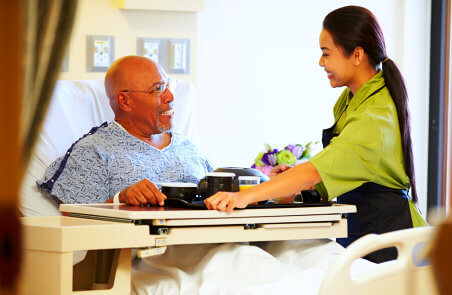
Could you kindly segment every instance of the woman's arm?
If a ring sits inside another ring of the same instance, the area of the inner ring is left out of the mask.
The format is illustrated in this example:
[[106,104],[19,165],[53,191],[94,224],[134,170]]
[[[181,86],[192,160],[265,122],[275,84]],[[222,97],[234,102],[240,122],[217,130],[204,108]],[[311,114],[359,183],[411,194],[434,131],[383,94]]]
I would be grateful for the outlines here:
[[219,192],[205,200],[205,203],[209,209],[213,209],[230,212],[235,208],[245,208],[248,204],[266,200],[273,198],[283,197],[298,192],[302,190],[311,188],[316,184],[320,182],[321,178],[315,167],[310,162],[305,162],[294,167],[278,175],[272,179],[259,185],[243,191],[235,193],[225,192]]

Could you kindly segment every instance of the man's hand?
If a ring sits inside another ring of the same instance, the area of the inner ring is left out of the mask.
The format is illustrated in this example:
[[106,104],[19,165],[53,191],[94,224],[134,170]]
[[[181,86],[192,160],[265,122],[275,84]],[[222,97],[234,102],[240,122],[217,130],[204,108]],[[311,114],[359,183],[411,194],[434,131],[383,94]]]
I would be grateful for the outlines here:
[[125,189],[120,192],[119,199],[120,203],[126,203],[132,205],[150,204],[163,206],[167,197],[162,193],[158,189],[149,179],[144,179],[131,185]]
[[244,208],[249,204],[244,197],[239,195],[239,193],[227,192],[219,192],[206,199],[204,202],[209,210],[216,210],[223,211],[232,212],[234,208]]
[[271,179],[275,177],[279,174],[290,169],[292,167],[286,164],[281,164],[276,166],[270,171],[269,176]]

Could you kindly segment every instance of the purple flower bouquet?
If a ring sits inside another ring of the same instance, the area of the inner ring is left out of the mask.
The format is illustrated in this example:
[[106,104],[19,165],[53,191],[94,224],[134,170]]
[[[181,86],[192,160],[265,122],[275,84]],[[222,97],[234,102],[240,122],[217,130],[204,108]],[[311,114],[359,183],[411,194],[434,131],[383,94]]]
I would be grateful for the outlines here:
[[298,162],[304,159],[309,159],[311,156],[311,149],[314,143],[310,142],[304,146],[300,144],[290,144],[282,149],[284,150],[272,149],[267,143],[265,146],[266,151],[259,153],[255,159],[254,164],[250,167],[258,170],[267,175],[269,174],[273,167],[277,166],[279,164],[287,164],[293,166]]

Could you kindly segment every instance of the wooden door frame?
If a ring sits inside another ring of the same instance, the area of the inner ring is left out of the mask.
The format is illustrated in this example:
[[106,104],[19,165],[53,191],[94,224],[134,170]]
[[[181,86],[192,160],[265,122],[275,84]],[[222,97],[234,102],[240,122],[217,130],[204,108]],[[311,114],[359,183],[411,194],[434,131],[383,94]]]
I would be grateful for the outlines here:
[[17,214],[19,189],[24,169],[22,162],[22,147],[20,141],[20,122],[23,91],[23,74],[25,66],[23,56],[24,35],[23,7],[24,1],[10,0],[2,0],[0,4],[0,40],[7,40],[7,44],[0,47],[0,90],[2,94],[2,107],[0,107],[0,185],[1,189],[0,194],[0,243],[2,247],[0,254],[0,290],[0,294],[17,294],[18,277],[21,263],[21,228]]

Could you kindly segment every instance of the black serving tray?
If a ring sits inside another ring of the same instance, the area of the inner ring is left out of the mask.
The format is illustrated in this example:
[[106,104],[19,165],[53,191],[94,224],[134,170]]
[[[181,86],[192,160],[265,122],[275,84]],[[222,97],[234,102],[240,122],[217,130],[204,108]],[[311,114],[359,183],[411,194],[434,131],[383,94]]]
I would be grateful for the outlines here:
[[[249,205],[244,209],[257,209],[280,208],[288,208],[307,207],[330,206],[334,203],[330,202],[304,203],[303,202],[283,203],[275,203],[268,201],[268,202]],[[177,198],[166,198],[164,207],[171,207],[193,209],[202,210],[207,208],[203,201],[196,200],[191,202],[188,202],[185,200]]]

